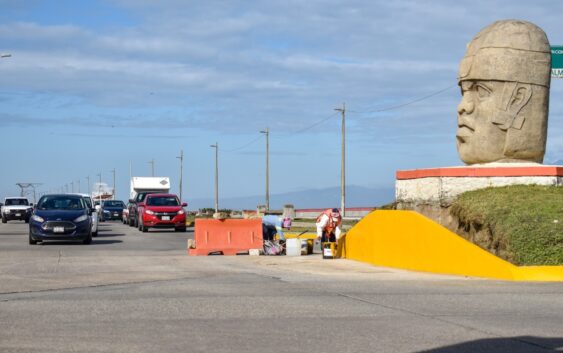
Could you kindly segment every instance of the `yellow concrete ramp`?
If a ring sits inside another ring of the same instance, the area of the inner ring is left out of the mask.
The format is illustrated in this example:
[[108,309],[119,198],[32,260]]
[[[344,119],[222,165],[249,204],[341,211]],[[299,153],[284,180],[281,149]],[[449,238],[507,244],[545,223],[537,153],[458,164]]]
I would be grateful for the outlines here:
[[519,267],[499,258],[468,241],[433,221],[413,211],[390,211],[378,210],[371,213],[365,217],[346,234],[345,253],[346,258],[381,266],[391,267],[417,271],[507,280],[530,281],[563,281],[563,266],[535,266]]

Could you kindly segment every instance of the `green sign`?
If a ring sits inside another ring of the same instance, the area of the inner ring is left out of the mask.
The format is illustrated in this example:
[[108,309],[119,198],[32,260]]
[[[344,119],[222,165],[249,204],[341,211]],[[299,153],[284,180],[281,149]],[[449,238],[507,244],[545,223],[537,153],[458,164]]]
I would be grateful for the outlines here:
[[551,47],[552,59],[552,77],[563,78],[563,46],[553,46]]

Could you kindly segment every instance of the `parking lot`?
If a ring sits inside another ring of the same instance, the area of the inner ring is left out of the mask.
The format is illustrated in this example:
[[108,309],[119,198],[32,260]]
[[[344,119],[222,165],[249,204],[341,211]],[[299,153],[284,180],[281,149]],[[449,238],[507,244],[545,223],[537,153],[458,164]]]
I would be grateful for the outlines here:
[[206,257],[190,257],[186,255],[186,241],[193,236],[193,232],[155,231],[144,233],[118,222],[101,222],[98,237],[89,245],[68,242],[28,245],[28,224],[16,221],[0,225],[0,352],[384,352],[545,352],[563,348],[563,283],[514,283],[422,274],[376,267],[345,260],[322,260],[320,255],[293,257],[210,256]]

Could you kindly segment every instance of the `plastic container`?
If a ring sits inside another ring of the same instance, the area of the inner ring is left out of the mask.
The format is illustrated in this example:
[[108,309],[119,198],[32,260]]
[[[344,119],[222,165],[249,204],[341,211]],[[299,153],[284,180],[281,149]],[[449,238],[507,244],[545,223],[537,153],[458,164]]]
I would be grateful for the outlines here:
[[334,259],[336,256],[336,243],[334,242],[323,242],[322,245],[323,259]]
[[286,255],[289,256],[301,256],[301,240],[297,238],[289,238],[291,239],[286,239]]
[[308,240],[306,239],[301,239],[301,255],[308,255]]

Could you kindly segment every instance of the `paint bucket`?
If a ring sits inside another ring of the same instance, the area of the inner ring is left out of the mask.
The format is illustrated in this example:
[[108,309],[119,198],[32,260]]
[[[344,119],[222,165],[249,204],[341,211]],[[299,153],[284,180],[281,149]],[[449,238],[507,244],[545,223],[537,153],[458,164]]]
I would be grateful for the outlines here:
[[308,253],[308,240],[306,239],[301,239],[301,255],[307,255]]
[[334,259],[336,255],[336,243],[334,242],[323,242],[322,245],[323,259]]
[[286,255],[289,256],[300,256],[301,254],[301,240],[297,238],[289,238],[291,239],[286,239]]

